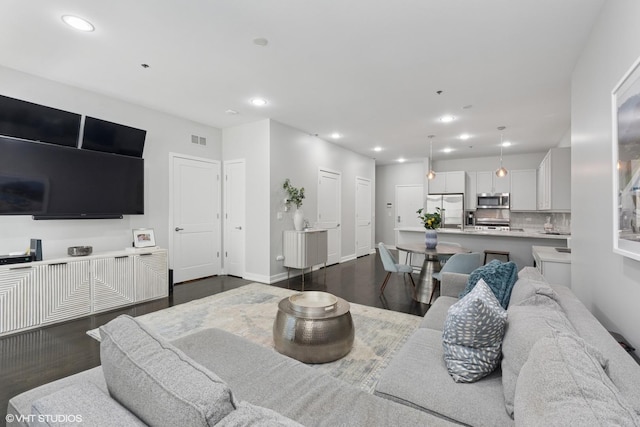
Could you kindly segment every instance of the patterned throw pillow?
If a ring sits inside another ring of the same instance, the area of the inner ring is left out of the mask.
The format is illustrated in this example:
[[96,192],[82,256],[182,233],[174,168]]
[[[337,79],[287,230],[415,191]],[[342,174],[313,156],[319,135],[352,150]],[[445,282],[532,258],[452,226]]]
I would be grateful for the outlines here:
[[449,373],[456,382],[474,382],[489,374],[499,365],[501,354],[501,346],[507,318],[507,312],[502,307],[492,291],[482,278],[472,290],[464,297],[449,308],[443,331],[444,360]]

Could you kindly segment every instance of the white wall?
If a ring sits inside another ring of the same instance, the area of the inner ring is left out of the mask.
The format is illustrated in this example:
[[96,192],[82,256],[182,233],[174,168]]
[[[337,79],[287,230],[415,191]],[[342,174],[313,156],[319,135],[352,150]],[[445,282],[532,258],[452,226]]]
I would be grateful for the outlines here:
[[[29,216],[0,216],[0,254],[28,249],[30,237],[43,239],[43,254],[45,259],[64,257],[68,246],[81,245],[92,245],[95,252],[118,250],[131,245],[131,228],[149,227],[154,229],[158,246],[168,247],[169,224],[168,220],[169,206],[169,152],[173,152],[217,160],[221,159],[221,130],[143,107],[6,68],[0,67],[0,94],[32,102],[147,130],[147,134],[144,152],[145,166],[145,215],[126,216],[120,220],[57,220],[35,221]],[[191,144],[191,134],[207,137],[207,146]]]
[[613,231],[611,225],[613,220],[612,205],[613,201],[612,186],[613,173],[611,148],[612,136],[611,91],[640,54],[640,27],[637,20],[640,15],[640,2],[633,0],[611,0],[606,3],[575,68],[572,78],[572,257],[572,289],[608,329],[622,333],[636,348],[640,346],[640,262],[625,258],[612,252]]
[[245,259],[245,278],[268,283],[270,275],[269,258],[270,260],[270,195],[271,191],[269,179],[270,167],[270,120],[264,120],[256,122],[223,129],[223,157],[225,161],[245,159],[246,187]]
[[[395,245],[395,236],[394,229],[396,225],[396,212],[395,189],[397,185],[424,185],[425,167],[422,162],[408,163],[385,165],[376,166],[376,202],[375,206],[376,218],[375,240],[376,244],[382,242],[388,245]],[[387,208],[387,203],[391,203],[391,208]]]
[[[342,234],[341,255],[343,261],[355,258],[355,181],[357,176],[372,180],[372,187],[376,187],[375,162],[372,158],[366,157],[276,121],[271,121],[270,137],[271,145],[270,157],[271,161],[270,187],[271,201],[270,215],[271,219],[271,274],[276,277],[286,272],[282,262],[275,260],[276,256],[282,254],[282,230],[293,229],[292,211],[283,212],[286,192],[281,188],[284,181],[288,177],[294,186],[305,188],[305,198],[302,207],[305,216],[312,225],[317,221],[317,183],[319,168],[326,168],[341,173],[341,230]],[[282,221],[277,219],[278,210],[283,213]],[[375,198],[372,194],[372,205],[375,206]],[[372,226],[372,248],[374,242]],[[376,211],[372,208],[372,213]]]

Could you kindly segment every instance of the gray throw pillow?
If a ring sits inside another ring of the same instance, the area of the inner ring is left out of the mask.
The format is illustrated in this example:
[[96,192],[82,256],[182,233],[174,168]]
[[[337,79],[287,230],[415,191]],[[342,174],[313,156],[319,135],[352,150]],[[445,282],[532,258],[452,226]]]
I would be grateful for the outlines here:
[[558,298],[556,293],[547,283],[526,278],[519,278],[513,287],[509,303],[509,305],[538,305],[545,302],[544,298],[547,298],[557,302]]
[[556,331],[576,334],[573,327],[558,304],[554,301],[548,298],[546,302],[540,305],[511,305],[507,311],[508,317],[504,339],[502,345],[502,381],[505,400],[505,407],[508,414],[513,418],[513,409],[516,385],[520,371],[529,356],[531,349],[539,339],[550,336]]
[[100,328],[101,339],[100,352],[103,371],[109,392],[112,397],[147,424],[155,426],[213,426],[235,409],[231,390],[220,378],[192,360],[181,351],[147,329],[130,316],[120,316]]
[[145,426],[144,423],[91,382],[84,382],[70,385],[38,399],[32,403],[31,413],[34,417],[28,426],[65,426],[120,427]]
[[515,420],[517,425],[525,427],[544,426],[613,426],[640,426],[640,420],[635,412],[620,394],[616,387],[602,368],[602,354],[576,335],[557,333],[552,337],[542,338],[532,348],[528,359],[521,369],[517,382],[515,398]]
[[507,312],[502,307],[492,291],[482,278],[470,292],[449,308],[443,330],[443,343],[445,363],[449,373],[456,382],[474,382],[489,374],[499,365],[501,354],[501,347],[507,316]]

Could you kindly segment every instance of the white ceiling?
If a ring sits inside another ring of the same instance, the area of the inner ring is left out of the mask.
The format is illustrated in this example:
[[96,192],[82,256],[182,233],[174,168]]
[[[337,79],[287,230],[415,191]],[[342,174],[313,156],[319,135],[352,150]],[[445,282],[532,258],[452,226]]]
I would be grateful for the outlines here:
[[[333,131],[345,135],[335,143],[376,159],[378,164],[390,163],[400,157],[415,161],[428,153],[427,135],[433,134],[435,158],[465,158],[499,154],[500,126],[506,126],[504,138],[513,142],[504,154],[542,151],[557,145],[570,129],[570,80],[572,71],[604,0],[182,0],[74,0],[1,0],[0,11],[0,65],[61,82],[221,128],[271,118],[327,140]],[[60,20],[63,14],[81,15],[97,27],[91,34],[72,30]],[[257,108],[248,103],[257,95],[268,99],[268,106]],[[458,118],[451,124],[439,123],[438,118],[447,112]],[[257,38],[266,38],[269,44],[263,48],[252,42]],[[466,142],[457,138],[464,131],[474,136]],[[445,147],[456,149],[447,155],[438,151]],[[373,153],[373,146],[383,147],[383,152]],[[238,115],[225,114],[227,109],[237,110]]]

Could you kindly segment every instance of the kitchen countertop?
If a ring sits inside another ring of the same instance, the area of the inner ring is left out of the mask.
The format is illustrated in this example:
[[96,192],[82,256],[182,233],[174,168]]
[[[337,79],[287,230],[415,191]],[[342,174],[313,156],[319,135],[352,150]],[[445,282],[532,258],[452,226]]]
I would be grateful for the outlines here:
[[542,246],[532,246],[532,250],[534,257],[540,260],[540,262],[549,262],[564,263],[571,264],[571,253],[562,252],[558,252],[554,247]]
[[[439,234],[458,234],[469,235],[492,236],[523,238],[550,239],[567,239],[571,237],[570,234],[548,234],[543,231],[531,230],[518,231],[512,230],[508,231],[492,230],[476,230],[473,228],[466,228],[462,230],[455,228],[441,228],[437,230]],[[412,232],[425,232],[425,227],[400,227],[394,229],[395,231]],[[570,254],[561,254],[565,256]]]

